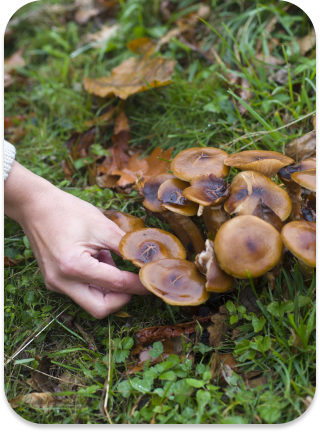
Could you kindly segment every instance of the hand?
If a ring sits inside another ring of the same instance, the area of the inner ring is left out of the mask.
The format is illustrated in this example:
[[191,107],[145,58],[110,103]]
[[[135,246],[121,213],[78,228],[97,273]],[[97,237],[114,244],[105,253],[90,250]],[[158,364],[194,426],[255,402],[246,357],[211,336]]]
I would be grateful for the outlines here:
[[100,211],[90,204],[60,190],[42,178],[34,174],[15,161],[4,187],[5,197],[5,213],[20,224],[24,230],[34,253],[48,289],[57,292],[65,294],[71,298],[94,317],[100,319],[120,309],[131,300],[131,294],[145,294],[149,293],[141,283],[137,274],[118,270],[113,261],[109,250],[119,254],[118,247],[120,240],[125,233],[115,224],[104,216]]

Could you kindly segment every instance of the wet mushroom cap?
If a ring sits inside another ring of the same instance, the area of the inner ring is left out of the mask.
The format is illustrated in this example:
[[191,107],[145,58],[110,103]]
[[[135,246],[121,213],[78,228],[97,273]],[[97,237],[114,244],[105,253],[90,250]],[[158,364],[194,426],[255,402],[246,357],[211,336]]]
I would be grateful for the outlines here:
[[235,167],[244,171],[253,171],[258,172],[268,177],[272,177],[282,168],[295,162],[294,160],[286,156],[281,153],[272,151],[253,150],[243,151],[243,152],[234,154],[230,156],[226,159],[224,163],[229,166]]
[[292,208],[292,204],[288,193],[267,177],[257,172],[250,171],[246,171],[237,174],[232,181],[230,188],[230,195],[225,203],[224,207],[227,213],[232,214],[237,213],[240,215],[252,215],[255,209],[260,200],[272,209],[282,220],[286,220],[290,215]]
[[281,258],[283,248],[283,244],[279,232],[272,226],[268,223],[255,216],[250,215],[238,216],[228,221],[221,227],[216,236],[214,248],[219,266],[227,273],[237,278],[244,279],[248,279],[247,270],[253,278],[258,277],[264,274],[278,264]]
[[170,179],[174,179],[176,177],[172,174],[161,174],[150,178],[150,179],[145,182],[144,187],[139,188],[139,194],[145,197],[143,203],[144,207],[153,212],[162,213],[166,210],[161,206],[161,202],[158,200],[157,195],[159,188],[161,184]]
[[203,303],[208,300],[210,295],[205,288],[206,278],[200,273],[195,264],[181,259],[165,259],[152,262],[143,266],[139,272],[139,276],[142,283],[146,288],[167,303],[171,305],[198,305]]
[[143,265],[152,261],[160,260],[168,258],[173,258],[186,259],[186,252],[183,246],[177,237],[163,230],[154,228],[143,228],[124,235],[119,244],[119,252],[124,258],[131,261],[138,267],[142,267]]
[[188,199],[201,205],[205,206],[209,206],[215,204],[219,204],[226,200],[229,194],[228,185],[224,179],[218,178],[213,174],[208,175],[201,175],[194,177],[191,181],[191,186],[186,188],[183,192],[183,195]]
[[316,224],[312,222],[302,221],[294,221],[285,225],[281,233],[281,235],[283,242],[289,251],[299,259],[309,266],[312,267],[316,267]]
[[316,159],[315,157],[311,157],[302,161],[298,164],[292,166],[288,166],[283,168],[279,170],[278,175],[282,181],[287,180],[291,180],[292,174],[299,171],[304,171],[317,168],[316,167]]
[[163,208],[167,209],[179,214],[187,216],[193,216],[197,214],[198,208],[198,204],[188,200],[183,194],[183,192],[189,185],[189,183],[176,178],[169,180],[165,181],[159,188],[157,196]]
[[128,214],[119,211],[111,210],[107,210],[103,212],[106,217],[107,217],[113,222],[117,225],[118,225],[120,229],[126,233],[128,233],[145,227],[145,223],[144,222],[141,218]]
[[195,262],[197,266],[202,273],[206,275],[206,290],[210,292],[222,293],[228,291],[232,286],[234,278],[226,273],[219,267],[214,250],[214,242],[208,239],[206,241],[206,250],[197,255]]
[[175,156],[171,162],[171,170],[175,176],[182,180],[191,181],[193,177],[202,174],[215,174],[217,177],[222,178],[226,177],[229,173],[230,168],[224,164],[224,160],[228,157],[228,153],[220,149],[209,147],[203,148],[192,148],[181,151],[178,155]]
[[316,169],[312,169],[304,171],[293,173],[292,175],[292,179],[302,187],[306,189],[313,191],[311,192],[316,192]]

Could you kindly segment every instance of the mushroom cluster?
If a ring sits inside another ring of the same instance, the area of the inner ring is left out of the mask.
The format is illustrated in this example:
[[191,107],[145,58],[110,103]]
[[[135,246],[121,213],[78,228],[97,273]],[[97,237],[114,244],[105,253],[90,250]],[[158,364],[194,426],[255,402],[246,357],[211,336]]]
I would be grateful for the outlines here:
[[[143,199],[143,205],[147,212],[169,224],[175,235],[160,229],[145,227],[143,220],[116,212],[105,214],[126,232],[120,243],[120,252],[124,258],[131,261],[140,268],[140,279],[146,288],[171,305],[198,305],[208,300],[211,292],[222,293],[230,290],[238,279],[258,278],[263,275],[267,277],[273,290],[276,277],[286,256],[295,256],[305,277],[311,277],[316,263],[315,257],[316,227],[315,223],[316,211],[316,162],[314,157],[294,165],[294,160],[278,152],[254,150],[240,152],[229,156],[225,151],[215,148],[191,148],[178,153],[171,162],[170,173],[153,176],[138,188]],[[230,167],[237,173],[230,182]]]

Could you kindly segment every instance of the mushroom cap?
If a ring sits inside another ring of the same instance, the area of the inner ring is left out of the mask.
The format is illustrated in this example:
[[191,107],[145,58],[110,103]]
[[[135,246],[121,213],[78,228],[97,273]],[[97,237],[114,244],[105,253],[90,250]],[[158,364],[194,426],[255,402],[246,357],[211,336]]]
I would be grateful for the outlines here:
[[195,262],[198,268],[202,273],[206,275],[206,290],[210,292],[214,292],[219,293],[225,292],[229,290],[233,284],[234,278],[226,273],[219,267],[214,250],[214,242],[208,239],[206,241],[206,250],[197,255]]
[[285,225],[281,233],[282,240],[285,245],[290,252],[306,264],[311,267],[316,267],[316,224],[312,222],[302,221],[294,221]]
[[283,168],[279,170],[278,175],[282,181],[290,181],[293,173],[300,171],[305,171],[307,170],[316,168],[316,159],[315,157],[311,157],[302,161],[298,164],[292,166],[288,166]]
[[171,164],[171,170],[176,176],[182,180],[189,181],[194,177],[201,174],[215,174],[217,177],[222,178],[226,177],[229,173],[230,168],[224,164],[224,160],[228,157],[228,153],[220,149],[209,147],[197,148],[190,148],[182,151],[172,159]]
[[194,177],[191,181],[191,186],[186,188],[183,192],[183,195],[188,199],[201,205],[205,206],[216,205],[221,203],[226,200],[229,194],[228,185],[223,179],[217,178],[215,174],[210,174],[208,175],[199,175]]
[[252,215],[260,199],[264,203],[272,209],[282,220],[286,220],[289,216],[292,208],[292,204],[288,193],[264,175],[257,172],[249,171],[237,173],[230,186],[230,195],[225,203],[224,207],[227,213],[231,214],[236,213],[239,215]]
[[189,183],[176,178],[169,180],[165,181],[159,188],[157,196],[163,208],[167,209],[185,216],[193,216],[197,214],[198,208],[198,204],[191,201],[184,197],[183,192],[189,185]]
[[278,264],[281,258],[283,249],[283,245],[280,234],[273,226],[257,217],[249,214],[244,216],[238,216],[228,221],[221,227],[216,236],[215,241],[215,252],[219,266],[227,273],[237,278],[244,279],[248,279],[247,270],[248,270],[252,278],[258,277],[264,274]]
[[158,190],[161,184],[170,179],[174,179],[176,177],[172,174],[161,174],[150,178],[150,179],[145,182],[144,187],[139,188],[139,194],[145,197],[143,203],[144,207],[153,212],[162,213],[165,211],[157,197]]
[[177,237],[163,230],[154,228],[143,228],[127,234],[122,237],[119,246],[119,252],[124,258],[131,261],[138,267],[142,267],[143,265],[152,261],[161,260],[167,258],[173,258],[186,259],[186,252],[183,246]]
[[143,220],[139,217],[138,217],[118,211],[114,210],[107,210],[103,212],[106,217],[107,217],[113,222],[117,225],[126,233],[128,233],[145,227],[145,224]]
[[276,214],[272,209],[260,200],[259,201],[253,213],[253,215],[258,217],[263,220],[269,223],[280,233],[281,233],[283,227],[283,223],[281,219]]
[[292,175],[292,179],[302,187],[306,189],[313,191],[311,192],[316,192],[316,169],[311,169],[304,171],[296,172]]
[[139,272],[139,276],[142,283],[146,288],[167,303],[171,305],[198,305],[203,303],[208,300],[210,295],[205,288],[206,279],[198,270],[195,264],[181,259],[165,259],[152,262],[143,266]]
[[294,163],[294,160],[278,152],[272,151],[253,150],[243,151],[243,152],[234,154],[230,156],[224,161],[225,165],[231,166],[240,169],[244,171],[249,171],[247,170],[258,172],[268,177],[273,177],[283,167]]

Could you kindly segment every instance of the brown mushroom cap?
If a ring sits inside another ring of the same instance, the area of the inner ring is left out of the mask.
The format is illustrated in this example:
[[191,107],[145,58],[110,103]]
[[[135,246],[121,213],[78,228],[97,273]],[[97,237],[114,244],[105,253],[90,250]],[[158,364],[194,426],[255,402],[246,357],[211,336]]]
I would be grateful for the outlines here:
[[205,206],[209,206],[215,204],[219,204],[225,201],[229,194],[228,185],[223,179],[217,178],[215,174],[208,175],[201,175],[194,177],[191,181],[191,186],[186,188],[183,192],[183,195],[188,199],[201,205]]
[[226,273],[219,267],[214,250],[214,242],[208,239],[206,241],[206,250],[202,252],[196,256],[196,264],[198,268],[202,273],[206,275],[206,290],[210,292],[214,292],[219,293],[225,292],[229,290],[233,284],[234,278]]
[[312,267],[316,267],[316,224],[312,222],[302,221],[294,221],[285,225],[281,233],[282,241],[292,254],[309,266]]
[[145,223],[144,222],[141,218],[115,210],[105,210],[107,211],[103,211],[104,215],[107,217],[117,225],[126,233],[128,233],[145,227]]
[[197,214],[198,208],[198,204],[194,203],[183,196],[183,192],[190,184],[177,178],[169,180],[165,181],[159,188],[157,196],[159,201],[161,201],[163,208],[167,209],[185,216],[193,216]]
[[192,148],[181,151],[178,155],[175,156],[171,162],[171,170],[175,176],[182,180],[189,181],[194,177],[201,174],[215,174],[217,177],[222,178],[226,177],[229,173],[230,168],[224,164],[224,160],[228,157],[228,153],[220,149],[209,147],[203,148]]
[[282,168],[295,162],[294,160],[286,156],[281,153],[272,151],[253,150],[243,151],[243,152],[234,154],[230,156],[224,161],[225,165],[234,167],[240,169],[244,171],[253,171],[258,172],[268,177],[272,177]]
[[145,197],[143,203],[144,207],[153,212],[162,213],[166,210],[161,206],[161,202],[158,200],[157,195],[159,188],[164,182],[170,179],[174,179],[176,177],[172,174],[161,174],[150,178],[150,179],[145,182],[144,187],[139,188],[139,194]]
[[260,199],[264,203],[272,209],[282,220],[286,220],[289,216],[292,208],[292,204],[288,193],[264,175],[257,172],[250,171],[246,171],[237,174],[232,181],[230,188],[230,195],[224,206],[226,211],[230,214],[237,213],[240,215],[249,215],[253,213]]
[[302,161],[298,164],[292,166],[288,166],[283,168],[279,170],[278,175],[282,181],[284,181],[286,185],[288,183],[285,181],[290,181],[291,179],[292,174],[299,171],[304,171],[316,168],[316,159],[315,157],[311,157]]
[[244,279],[248,279],[247,270],[248,270],[252,278],[258,277],[264,274],[278,264],[281,258],[283,249],[283,245],[280,234],[273,226],[257,217],[250,215],[238,216],[228,221],[221,227],[216,236],[215,241],[215,252],[219,266],[227,273],[237,278]]
[[143,266],[139,272],[139,276],[142,283],[147,289],[159,297],[167,303],[171,305],[198,305],[203,303],[208,300],[210,295],[205,288],[206,279],[198,270],[195,264],[181,259],[165,259],[152,262]]
[[316,192],[316,169],[312,169],[304,171],[296,172],[292,175],[292,179],[302,187],[306,189],[313,191],[311,192]]
[[183,246],[177,237],[163,230],[154,228],[143,228],[127,234],[122,237],[119,246],[119,252],[124,258],[131,261],[138,267],[142,267],[143,265],[152,261],[161,260],[167,258],[173,258],[186,259],[186,252]]

